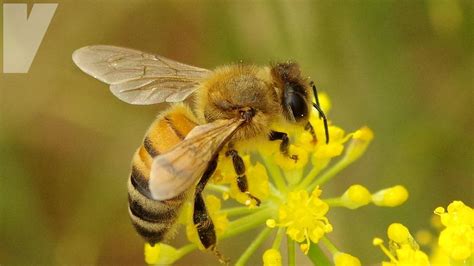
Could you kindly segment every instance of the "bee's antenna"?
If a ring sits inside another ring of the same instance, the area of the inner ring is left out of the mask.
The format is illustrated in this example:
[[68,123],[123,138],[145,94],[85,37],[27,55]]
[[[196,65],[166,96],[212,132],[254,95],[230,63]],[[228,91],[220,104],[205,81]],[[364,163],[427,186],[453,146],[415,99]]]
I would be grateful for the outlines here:
[[323,121],[325,130],[326,144],[330,143],[329,142],[329,133],[327,119],[321,107],[320,106],[317,90],[317,89],[313,81],[310,81],[310,85],[312,88],[316,103],[313,103],[313,107],[318,111],[320,120],[322,117]]

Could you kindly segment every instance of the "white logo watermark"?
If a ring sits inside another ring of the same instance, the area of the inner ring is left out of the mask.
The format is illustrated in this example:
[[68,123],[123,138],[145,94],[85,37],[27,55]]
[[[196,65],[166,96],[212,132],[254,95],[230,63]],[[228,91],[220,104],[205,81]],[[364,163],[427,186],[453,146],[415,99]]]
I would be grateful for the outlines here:
[[56,2],[52,4],[34,4],[29,15],[27,13],[27,4],[3,4],[3,73],[27,73],[37,52],[43,38],[52,19],[58,5]]

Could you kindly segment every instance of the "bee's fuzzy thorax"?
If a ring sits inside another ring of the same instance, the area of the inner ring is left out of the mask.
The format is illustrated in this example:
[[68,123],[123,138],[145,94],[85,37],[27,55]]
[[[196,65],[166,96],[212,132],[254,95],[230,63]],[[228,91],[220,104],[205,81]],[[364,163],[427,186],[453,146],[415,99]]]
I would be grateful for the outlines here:
[[266,135],[269,130],[269,125],[275,120],[279,120],[278,116],[282,114],[281,107],[277,93],[274,89],[268,68],[264,68],[251,65],[235,64],[216,69],[212,75],[206,81],[202,83],[197,95],[196,108],[199,116],[208,123],[220,119],[228,119],[240,116],[239,111],[245,108],[252,108],[256,113],[249,123],[244,124],[240,129],[235,132],[232,140],[242,140],[251,138],[262,135]]

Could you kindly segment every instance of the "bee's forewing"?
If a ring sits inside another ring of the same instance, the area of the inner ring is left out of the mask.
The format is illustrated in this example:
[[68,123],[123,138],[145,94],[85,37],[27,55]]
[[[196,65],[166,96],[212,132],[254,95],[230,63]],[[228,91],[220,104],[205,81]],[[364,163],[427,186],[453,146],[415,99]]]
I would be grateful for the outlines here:
[[128,103],[145,105],[163,102],[177,102],[182,101],[198,88],[197,87],[202,79],[209,75],[212,71],[184,64],[156,55],[146,53],[131,49],[119,47],[103,45],[97,45],[95,46],[86,46],[75,51],[72,56],[73,60],[78,67],[86,73],[103,82],[110,84],[110,91],[120,99]]
[[151,169],[149,184],[149,189],[154,200],[164,200],[172,198],[180,194],[191,187],[204,173],[209,163],[222,148],[222,147],[235,131],[243,122],[244,120],[232,119],[230,120],[218,120],[211,123],[195,127],[187,136],[183,141],[178,144],[171,150],[154,158]]

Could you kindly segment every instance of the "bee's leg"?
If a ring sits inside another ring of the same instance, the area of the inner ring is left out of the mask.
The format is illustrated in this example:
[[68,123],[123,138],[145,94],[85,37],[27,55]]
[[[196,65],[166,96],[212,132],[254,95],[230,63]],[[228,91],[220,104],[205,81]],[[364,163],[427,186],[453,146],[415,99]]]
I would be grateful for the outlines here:
[[218,258],[220,262],[224,264],[228,264],[228,258],[225,257],[217,250],[216,245],[217,239],[214,225],[205,205],[205,203],[201,192],[195,194],[194,205],[193,221],[195,226],[197,230],[200,241],[205,248],[205,249],[213,251]]
[[209,179],[214,172],[217,166],[217,156],[212,160],[211,160],[207,168],[196,187],[194,200],[194,204],[193,221],[197,229],[198,234],[201,242],[206,249],[215,249],[216,241],[216,236],[215,232],[214,225],[209,215],[202,196],[202,192]]
[[304,129],[310,133],[312,137],[312,142],[314,145],[317,141],[317,137],[315,133],[314,129],[311,123],[308,120],[307,124],[306,124]]
[[228,259],[226,258],[217,250],[216,245],[217,239],[214,225],[205,205],[202,193],[208,181],[214,172],[217,167],[218,155],[216,155],[210,162],[207,168],[196,187],[194,201],[193,222],[196,227],[200,241],[205,248],[213,251],[218,258],[220,262],[226,264],[228,263]]
[[233,149],[230,149],[226,151],[226,156],[231,156],[234,168],[234,169],[237,175],[237,184],[240,191],[248,195],[251,199],[255,200],[257,206],[259,206],[261,202],[261,200],[251,194],[248,190],[248,183],[247,178],[245,174],[246,169],[243,160],[239,155],[237,151]]
[[197,229],[198,234],[200,241],[206,249],[214,249],[216,244],[216,237],[214,225],[208,213],[201,193],[196,193],[194,201],[194,206],[193,221]]
[[200,193],[203,191],[208,181],[215,171],[217,167],[218,157],[218,153],[209,163],[206,170],[200,179],[198,184],[196,185],[195,194]]
[[287,134],[287,133],[275,131],[272,130],[269,135],[269,140],[272,141],[276,140],[280,140],[282,141],[280,145],[280,151],[283,155],[287,156],[292,159],[296,161],[298,160],[298,156],[296,155],[290,155],[289,152],[289,138]]

